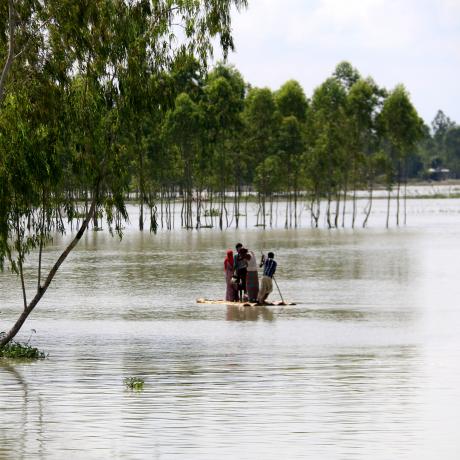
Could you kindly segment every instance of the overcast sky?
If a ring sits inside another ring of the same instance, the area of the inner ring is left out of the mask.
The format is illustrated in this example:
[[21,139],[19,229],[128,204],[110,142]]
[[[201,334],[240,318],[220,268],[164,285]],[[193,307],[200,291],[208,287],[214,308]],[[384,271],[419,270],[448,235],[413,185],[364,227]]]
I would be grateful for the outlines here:
[[442,110],[453,120],[460,124],[460,0],[249,0],[249,8],[233,15],[233,24],[236,52],[229,55],[228,61],[236,66],[246,80],[254,86],[267,86],[274,90],[290,79],[298,80],[310,98],[315,87],[331,75],[336,65],[343,60],[347,60],[365,76],[371,76],[380,85],[390,89],[399,83],[403,83],[411,95],[412,101],[425,122],[430,124],[438,109]]

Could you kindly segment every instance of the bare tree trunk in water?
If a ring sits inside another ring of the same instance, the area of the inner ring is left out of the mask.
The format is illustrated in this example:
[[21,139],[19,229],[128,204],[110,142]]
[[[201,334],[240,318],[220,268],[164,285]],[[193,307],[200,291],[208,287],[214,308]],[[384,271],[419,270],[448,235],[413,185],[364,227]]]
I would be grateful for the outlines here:
[[387,209],[386,224],[386,228],[390,227],[389,226],[389,222],[390,206],[390,204],[391,192],[392,191],[388,190],[387,203]]
[[246,229],[248,225],[248,207],[249,191],[247,186],[246,188],[245,205],[245,225]]
[[345,222],[346,206],[347,199],[348,183],[348,174],[345,179],[344,188],[343,200],[342,215],[342,228],[346,227],[345,226]]
[[[312,198],[311,205],[311,209],[312,227],[318,228],[320,213],[320,203],[321,203],[320,199],[320,195],[318,191],[316,191],[314,196]],[[316,203],[316,212],[315,209],[315,201]]]
[[407,223],[407,174],[407,159],[406,159],[404,171],[404,225],[408,224]]
[[352,215],[352,228],[356,227],[355,226],[356,214],[356,207],[357,209],[356,202],[356,188],[355,186],[353,193],[353,198]]
[[338,221],[340,213],[340,195],[341,197],[340,190],[337,194],[336,203],[336,208],[335,213],[334,224],[335,228],[338,228]]
[[329,189],[328,193],[327,206],[326,215],[328,227],[329,229],[332,228],[330,211],[331,203],[331,193]]
[[[258,205],[256,217],[256,226],[260,225],[259,224],[259,219],[261,206],[260,197],[260,193],[258,193]],[[246,204],[247,206],[247,203]]]
[[288,213],[289,201],[289,197],[287,194],[285,204],[285,223],[284,227],[287,228],[288,228]]
[[143,232],[144,226],[144,208],[145,194],[144,171],[144,161],[142,148],[140,146],[140,136],[136,127],[136,133],[135,138],[138,151],[139,173],[139,195],[140,200],[139,221],[139,230]]
[[370,184],[369,195],[369,202],[368,207],[365,218],[363,222],[362,227],[365,228],[367,224],[367,222],[371,212],[373,201],[373,188],[372,184]]
[[295,219],[294,223],[296,229],[298,225],[297,207],[298,199],[297,181],[296,181],[294,189],[294,211]]
[[92,218],[95,211],[98,193],[94,193],[90,209],[85,218],[79,230],[74,238],[61,254],[60,256],[51,269],[45,281],[28,305],[26,304],[24,309],[11,329],[4,335],[0,338],[0,348],[9,343],[17,334],[26,320],[43,296],[54,278],[58,270],[69,254],[78,243],[85,232]]
[[42,193],[42,209],[40,225],[39,248],[38,266],[37,281],[37,292],[40,290],[41,282],[42,255],[43,249],[44,239],[45,217],[45,208],[46,204],[45,197],[45,191],[43,188]]
[[273,225],[273,194],[270,194],[270,212],[269,210],[270,218],[270,227],[274,226]]

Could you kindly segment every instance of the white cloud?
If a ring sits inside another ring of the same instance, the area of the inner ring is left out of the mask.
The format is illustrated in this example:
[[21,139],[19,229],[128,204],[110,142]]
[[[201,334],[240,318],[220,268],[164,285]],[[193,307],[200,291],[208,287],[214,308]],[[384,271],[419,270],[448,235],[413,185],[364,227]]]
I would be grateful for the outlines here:
[[348,60],[364,74],[373,76],[378,83],[390,88],[402,81],[411,93],[419,111],[426,121],[430,121],[439,107],[460,123],[460,108],[457,104],[457,80],[460,69],[460,0],[249,0],[249,9],[233,16],[235,44],[237,52],[229,57],[250,83],[255,85],[276,88],[290,78],[298,79],[308,94],[332,72],[336,64],[342,60]]

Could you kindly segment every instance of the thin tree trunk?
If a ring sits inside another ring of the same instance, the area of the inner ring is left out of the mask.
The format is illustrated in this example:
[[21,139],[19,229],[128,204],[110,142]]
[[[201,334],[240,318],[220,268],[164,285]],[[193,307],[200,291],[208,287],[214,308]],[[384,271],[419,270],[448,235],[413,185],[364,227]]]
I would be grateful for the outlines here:
[[328,227],[329,229],[332,228],[330,211],[331,203],[331,193],[329,190],[328,192],[327,209],[326,214]]
[[405,163],[404,178],[404,225],[408,224],[407,223],[407,174],[407,159]]
[[42,196],[42,212],[40,228],[39,247],[38,267],[37,280],[37,293],[40,289],[41,285],[41,270],[42,262],[43,240],[44,236],[45,214],[45,193],[43,189]]
[[342,211],[342,228],[346,227],[345,226],[345,222],[346,206],[347,197],[348,185],[348,176],[346,176],[344,186],[343,204]]
[[21,242],[22,237],[20,229],[19,218],[19,214],[16,218],[16,231],[18,244],[17,248],[18,254],[18,264],[21,283],[21,289],[22,289],[24,309],[28,308],[27,307],[27,301],[26,294],[24,277],[22,260],[23,256],[23,254]]
[[386,224],[386,228],[390,227],[389,226],[389,222],[390,206],[390,202],[391,192],[392,191],[388,190],[387,205],[387,209]]
[[340,212],[340,190],[337,194],[336,201],[336,208],[335,213],[334,224],[335,228],[338,228],[338,223]]
[[356,187],[354,187],[353,196],[352,216],[352,227],[353,229],[355,225],[356,215],[356,207],[357,209],[356,202]]
[[62,253],[51,269],[43,285],[36,294],[29,304],[25,308],[11,329],[0,339],[0,348],[4,346],[8,343],[15,337],[30,314],[44,295],[55,276],[58,270],[69,254],[74,248],[80,240],[87,228],[94,214],[98,197],[98,193],[95,193],[88,213],[75,237]]
[[373,201],[373,191],[371,187],[370,191],[368,207],[365,218],[363,222],[362,227],[365,228],[367,224],[371,212]]

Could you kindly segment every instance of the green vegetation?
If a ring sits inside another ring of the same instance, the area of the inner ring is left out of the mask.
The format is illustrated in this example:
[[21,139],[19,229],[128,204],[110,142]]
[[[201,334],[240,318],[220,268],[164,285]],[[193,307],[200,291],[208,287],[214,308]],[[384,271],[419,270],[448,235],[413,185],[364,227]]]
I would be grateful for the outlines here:
[[[285,227],[298,226],[300,209],[308,209],[312,226],[318,226],[323,215],[329,228],[357,225],[356,189],[369,190],[367,213],[360,225],[365,227],[371,214],[373,190],[378,185],[388,190],[387,225],[389,225],[393,190],[397,190],[393,222],[398,226],[405,213],[405,189],[408,179],[422,174],[425,158],[442,148],[437,162],[459,161],[456,125],[440,116],[435,123],[433,139],[417,114],[402,84],[390,91],[378,86],[370,77],[364,78],[347,61],[339,64],[332,75],[308,98],[297,81],[288,81],[278,90],[251,87],[234,67],[220,64],[209,70],[207,64],[213,40],[218,39],[225,55],[233,47],[230,10],[246,7],[246,0],[161,1],[94,0],[90,2],[10,0],[2,2],[0,11],[0,269],[9,266],[21,282],[23,308],[12,328],[0,340],[0,348],[12,340],[43,296],[63,262],[89,228],[100,229],[104,223],[121,238],[127,217],[126,199],[136,199],[139,206],[139,230],[143,230],[146,220],[151,231],[165,229],[239,226],[241,216],[248,216],[249,193],[255,193],[258,205],[257,226],[272,226],[275,199],[285,202]],[[64,233],[70,225],[73,239],[52,266],[42,266],[42,251],[55,233]],[[33,292],[27,288],[23,266],[31,251],[37,254]],[[346,220],[346,207],[352,205],[352,219]],[[176,207],[180,206],[180,222],[175,222]]]
[[[15,341],[11,341],[4,346],[0,348],[0,358],[2,358],[32,360],[42,359],[46,358],[46,354],[42,351],[37,348],[30,345],[30,336],[29,339],[24,345]],[[0,336],[4,335],[3,331]],[[32,329],[32,333],[36,332]]]
[[144,381],[142,378],[138,377],[126,377],[124,380],[124,385],[130,389],[138,391],[142,390],[144,386]]
[[[178,133],[194,109],[194,129],[205,121],[198,113],[194,94],[202,90],[197,82],[204,73],[214,39],[219,41],[225,55],[233,47],[230,10],[244,7],[247,0],[161,1],[94,0],[89,2],[66,0],[31,1],[27,0],[1,1],[0,15],[0,270],[7,264],[19,277],[22,289],[23,309],[14,325],[0,340],[0,349],[12,340],[45,293],[59,268],[90,225],[99,228],[102,213],[112,232],[122,235],[123,222],[128,218],[124,200],[133,182],[140,200],[140,228],[144,221],[144,205],[150,209],[150,229],[157,229],[158,192],[162,220],[170,229],[172,225],[169,199],[179,181],[182,190],[186,190],[185,203],[191,198],[191,175],[200,143],[189,131],[165,145],[161,140]],[[77,227],[73,240],[51,267],[42,267],[42,250],[54,233],[64,233],[66,220]],[[36,290],[27,293],[23,264],[30,251],[37,251]],[[183,224],[187,226],[190,222],[185,211]]]

